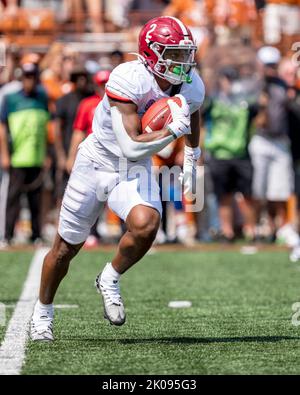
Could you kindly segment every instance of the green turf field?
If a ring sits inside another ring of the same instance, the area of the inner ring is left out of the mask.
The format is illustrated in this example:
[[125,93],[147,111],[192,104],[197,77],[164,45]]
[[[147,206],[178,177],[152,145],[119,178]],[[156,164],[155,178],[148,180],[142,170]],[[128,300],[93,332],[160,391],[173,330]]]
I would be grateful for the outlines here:
[[[300,326],[292,326],[292,304],[300,301],[300,266],[288,262],[288,252],[263,252],[250,256],[244,256],[237,252],[180,252],[172,253],[162,252],[147,256],[124,276],[121,283],[122,294],[127,310],[127,323],[121,328],[111,327],[102,317],[102,306],[93,286],[94,277],[112,254],[95,252],[83,252],[75,259],[68,276],[58,293],[56,303],[78,305],[78,309],[60,309],[56,311],[55,328],[56,341],[52,344],[28,344],[25,362],[22,373],[27,374],[300,374]],[[24,278],[25,262],[16,264],[8,257],[4,267],[9,267],[9,282],[15,282],[20,272],[20,283]],[[169,300],[190,300],[193,304],[191,308],[174,310],[167,307]],[[5,300],[16,301],[16,285],[5,288]],[[1,268],[1,275],[6,271]]]

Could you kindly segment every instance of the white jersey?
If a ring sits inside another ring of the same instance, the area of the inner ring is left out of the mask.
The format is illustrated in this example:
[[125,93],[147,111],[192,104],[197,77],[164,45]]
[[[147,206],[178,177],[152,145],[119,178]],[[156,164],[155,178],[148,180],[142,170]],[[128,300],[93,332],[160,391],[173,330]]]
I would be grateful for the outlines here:
[[[96,109],[93,121],[93,132],[81,145],[81,150],[82,154],[94,162],[114,168],[118,161],[123,155],[112,127],[110,107],[108,97],[115,98],[124,102],[132,102],[136,104],[138,116],[141,118],[151,105],[161,98],[170,97],[170,90],[163,92],[159,86],[154,76],[145,66],[141,61],[137,60],[124,63],[114,69],[106,85],[106,94]],[[183,83],[180,92],[186,99],[190,107],[191,114],[199,109],[204,99],[205,90],[204,85],[199,75],[195,72],[192,77],[192,83]]]

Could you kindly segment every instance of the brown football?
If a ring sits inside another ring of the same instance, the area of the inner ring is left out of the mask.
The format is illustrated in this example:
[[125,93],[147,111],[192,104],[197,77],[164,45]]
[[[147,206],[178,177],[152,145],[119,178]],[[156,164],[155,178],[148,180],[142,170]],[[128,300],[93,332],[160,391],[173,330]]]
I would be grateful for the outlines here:
[[181,106],[181,102],[180,97],[174,96],[172,97],[163,98],[154,103],[146,112],[143,116],[141,121],[142,123],[142,133],[150,133],[154,131],[160,130],[162,129],[171,122],[172,122],[172,118],[170,109],[167,103],[168,100],[174,100],[177,104]]

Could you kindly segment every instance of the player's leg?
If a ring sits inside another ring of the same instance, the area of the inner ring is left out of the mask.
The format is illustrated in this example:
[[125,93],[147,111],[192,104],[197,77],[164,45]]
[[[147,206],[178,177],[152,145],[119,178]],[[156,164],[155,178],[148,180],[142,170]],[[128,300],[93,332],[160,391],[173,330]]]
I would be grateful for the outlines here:
[[119,242],[117,252],[111,263],[107,263],[102,273],[99,274],[96,279],[96,289],[102,294],[104,306],[104,316],[109,320],[111,324],[118,325],[123,325],[126,319],[124,305],[120,293],[119,281],[121,275],[142,258],[152,245],[159,227],[161,215],[161,203],[159,193],[159,188],[155,179],[151,177],[151,182],[142,183],[138,178],[120,182],[112,191],[108,199],[108,203],[111,209],[122,219],[126,222],[127,227],[127,231]]
[[67,273],[69,268],[69,265],[72,259],[76,256],[83,244],[83,242],[79,244],[75,245],[70,244],[63,240],[61,236],[57,233],[53,246],[46,256],[44,260],[41,277],[41,282],[40,286],[39,299],[42,304],[47,305],[52,304],[54,299],[55,294],[60,283]]
[[160,214],[156,209],[142,205],[134,206],[126,219],[127,231],[121,239],[119,243],[117,253],[112,262],[112,267],[120,274],[122,274],[143,257],[150,248],[156,236],[160,222]]
[[98,199],[96,191],[97,183],[97,175],[92,162],[78,154],[63,200],[60,214],[58,232],[52,248],[44,259],[41,281],[40,292],[40,298],[37,302],[34,311],[31,323],[31,338],[34,340],[53,340],[52,327],[54,311],[53,306],[53,302],[55,294],[60,283],[67,273],[71,259],[77,254],[87,237],[92,226],[95,222],[103,205]]
[[150,248],[155,238],[160,222],[160,214],[156,209],[142,205],[138,205],[132,208],[126,220],[127,230],[121,239],[118,246],[117,252],[112,261],[107,264],[102,272],[96,279],[96,286],[98,290],[102,294],[104,305],[104,317],[108,319],[114,325],[123,325],[126,319],[124,305],[120,293],[120,289],[119,282],[121,275],[142,258]]
[[53,340],[53,323],[54,313],[53,300],[59,285],[66,274],[67,274],[70,262],[80,249],[83,243],[76,245],[72,245],[63,240],[61,236],[57,233],[53,246],[46,256],[44,260],[41,277],[39,299],[36,303],[31,322],[30,334],[32,340],[44,340],[49,341]]

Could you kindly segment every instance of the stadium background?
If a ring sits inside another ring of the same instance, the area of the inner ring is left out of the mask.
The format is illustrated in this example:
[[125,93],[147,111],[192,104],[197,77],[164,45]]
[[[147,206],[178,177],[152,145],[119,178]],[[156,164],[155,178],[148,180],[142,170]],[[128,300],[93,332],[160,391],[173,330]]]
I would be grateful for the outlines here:
[[[292,304],[298,301],[297,285],[298,267],[289,263],[289,248],[297,247],[299,222],[300,98],[300,1],[202,0],[171,1],[123,0],[106,1],[76,0],[10,1],[0,1],[0,48],[6,48],[5,65],[0,65],[0,105],[5,99],[5,95],[17,92],[22,85],[22,77],[28,64],[39,68],[39,82],[48,96],[49,120],[46,131],[47,150],[37,178],[19,189],[20,205],[7,205],[9,166],[4,160],[0,145],[0,244],[1,278],[8,279],[0,294],[0,301],[10,306],[17,301],[34,249],[51,243],[55,233],[58,213],[64,186],[72,165],[74,149],[89,131],[85,122],[74,123],[81,99],[103,93],[105,78],[101,80],[99,72],[109,72],[120,63],[136,58],[138,30],[151,18],[160,15],[173,15],[183,20],[192,30],[198,45],[197,68],[206,85],[206,100],[203,106],[201,131],[205,184],[205,209],[199,213],[186,213],[181,202],[170,202],[165,207],[163,223],[151,255],[125,280],[132,289],[125,292],[133,324],[116,334],[104,326],[98,339],[98,320],[93,317],[96,301],[89,284],[93,271],[111,252],[124,230],[123,224],[107,209],[84,247],[92,252],[83,252],[58,296],[58,302],[78,305],[80,310],[62,310],[57,313],[61,321],[57,330],[62,338],[53,348],[29,345],[24,373],[99,373],[96,340],[103,340],[100,362],[106,364],[103,355],[112,348],[126,363],[116,364],[112,357],[102,373],[300,373],[295,350],[297,339],[296,327],[291,324]],[[254,165],[256,150],[248,149],[256,136],[266,138],[275,145],[280,139],[290,166],[277,164],[278,178],[289,180],[287,196],[279,200],[258,198],[252,185],[259,169]],[[270,78],[283,94],[279,130],[275,136],[270,126],[273,91],[266,88]],[[154,157],[156,165],[182,165],[182,146],[180,141],[171,151]],[[32,235],[30,207],[26,194],[31,187],[38,190],[38,231]],[[191,299],[196,308],[177,313],[166,309],[167,301],[178,298]],[[7,216],[16,217],[13,235],[7,238]],[[136,352],[144,363],[137,364],[131,353]],[[137,321],[140,315],[149,319],[148,325]],[[11,317],[14,307],[7,307],[7,321]],[[170,282],[168,271],[172,260],[174,264]],[[65,366],[64,351],[70,354],[70,360]],[[192,291],[189,284],[196,279],[197,287]],[[232,173],[223,169],[228,165],[234,166]],[[144,305],[142,310],[136,306],[135,299]],[[4,326],[0,331],[0,339],[5,338]],[[247,174],[237,172],[245,165]],[[57,366],[53,362],[53,354],[59,359]],[[80,328],[76,319],[79,315],[82,319]],[[77,362],[83,358],[85,369]],[[154,363],[150,366],[149,361],[155,354]],[[179,278],[186,278],[179,287]],[[82,305],[89,307],[82,312]],[[78,336],[71,336],[78,329]]]

